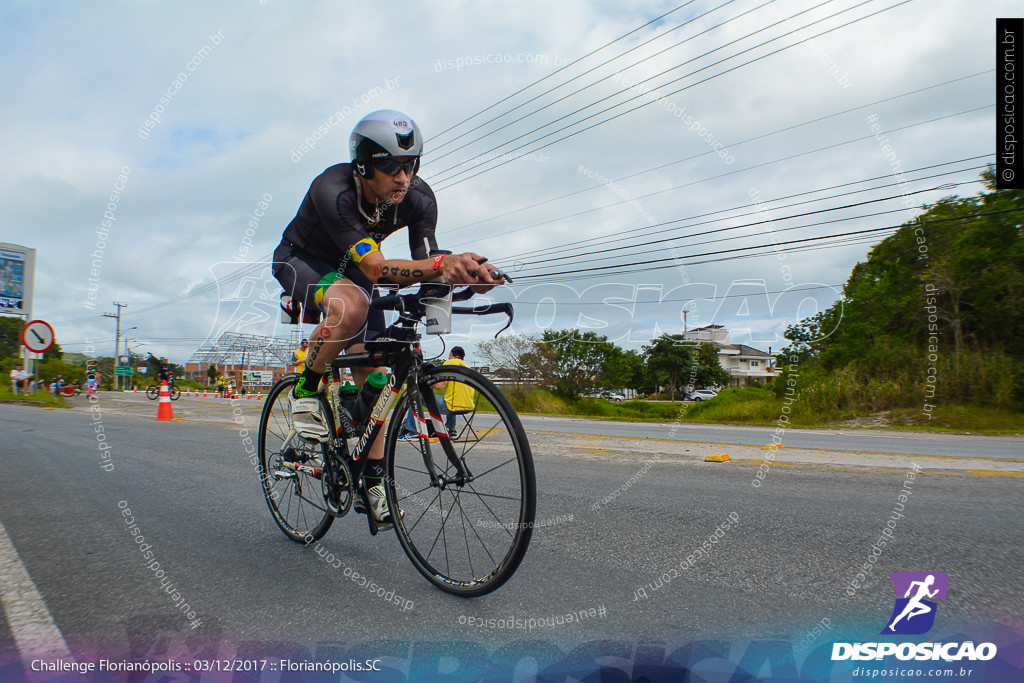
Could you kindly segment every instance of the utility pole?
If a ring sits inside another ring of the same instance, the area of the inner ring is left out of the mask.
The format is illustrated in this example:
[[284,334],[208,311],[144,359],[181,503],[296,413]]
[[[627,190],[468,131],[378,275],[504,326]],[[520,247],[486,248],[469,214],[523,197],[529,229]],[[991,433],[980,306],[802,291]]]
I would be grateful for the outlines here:
[[115,343],[115,352],[113,361],[114,383],[114,390],[119,389],[119,378],[117,374],[118,356],[120,345],[120,328],[121,308],[126,307],[127,304],[112,302],[117,308],[117,314],[108,313],[104,313],[103,317],[115,318],[117,322],[116,324]]

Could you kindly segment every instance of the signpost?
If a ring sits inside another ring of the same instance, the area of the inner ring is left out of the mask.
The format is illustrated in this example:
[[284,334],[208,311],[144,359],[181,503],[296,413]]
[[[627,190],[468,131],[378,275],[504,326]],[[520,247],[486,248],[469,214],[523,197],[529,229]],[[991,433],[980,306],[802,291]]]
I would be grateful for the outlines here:
[[55,334],[53,329],[47,322],[40,320],[34,320],[27,323],[22,330],[21,337],[22,344],[30,351],[34,353],[44,353],[53,346],[55,339]]

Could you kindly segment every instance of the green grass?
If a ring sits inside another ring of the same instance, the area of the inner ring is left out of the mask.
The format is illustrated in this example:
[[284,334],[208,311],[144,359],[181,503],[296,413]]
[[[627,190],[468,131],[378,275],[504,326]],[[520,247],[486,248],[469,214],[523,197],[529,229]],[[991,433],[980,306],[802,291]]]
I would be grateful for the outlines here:
[[926,429],[932,431],[945,431],[999,434],[1024,434],[1024,415],[988,407],[968,406],[937,406],[931,413],[931,420],[920,410],[902,410],[892,411],[891,420],[894,428],[913,429]]
[[[779,420],[785,401],[775,398],[768,390],[757,388],[731,389],[723,391],[715,398],[694,404],[685,414],[684,420],[688,422],[715,423],[771,424]],[[794,420],[791,412],[790,419]]]
[[633,401],[614,402],[604,399],[585,398],[569,399],[543,389],[533,388],[524,391],[514,388],[506,388],[505,392],[518,413],[635,421],[671,421],[677,419],[683,403]]
[[931,419],[920,409],[898,408],[879,411],[814,407],[810,401],[798,399],[789,403],[763,388],[729,389],[722,392],[714,399],[697,403],[629,401],[617,403],[602,399],[580,398],[571,400],[546,390],[534,388],[525,390],[506,388],[506,393],[519,413],[614,420],[707,423],[757,425],[778,424],[788,404],[788,425],[794,427],[854,427],[1003,434],[1024,433],[1024,414],[990,407],[972,406],[938,406],[933,410]]
[[45,407],[63,408],[67,407],[63,398],[55,395],[51,392],[39,390],[31,393],[27,396],[23,394],[15,395],[12,390],[9,384],[0,386],[0,403],[18,404]]

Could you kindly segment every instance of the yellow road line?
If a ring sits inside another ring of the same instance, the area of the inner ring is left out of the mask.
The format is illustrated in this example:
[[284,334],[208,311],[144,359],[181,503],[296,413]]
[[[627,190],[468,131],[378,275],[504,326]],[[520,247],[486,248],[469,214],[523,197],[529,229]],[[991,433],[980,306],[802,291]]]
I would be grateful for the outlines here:
[[[905,473],[906,469],[875,468],[848,466],[837,463],[826,465],[805,465],[781,462],[777,459],[772,462],[772,466],[794,468],[858,472],[899,473]],[[1019,478],[1024,476],[1024,472],[1007,472],[996,470],[971,469],[944,471],[928,469],[924,471],[930,474],[938,474],[960,476],[989,476]],[[627,455],[620,453],[610,453],[601,449],[584,447],[580,454],[588,456],[592,455],[641,460],[650,459],[647,455]],[[683,457],[660,457],[655,459],[660,462],[673,462],[680,463],[689,462],[698,464],[704,462],[699,456],[687,456]],[[759,466],[765,463],[763,459],[738,458],[729,461],[743,465],[754,466]]]
[[[904,469],[848,467],[840,465],[831,466],[817,465],[801,465],[774,461],[771,466],[776,467],[811,469],[836,470],[864,472],[895,473],[906,473]],[[995,470],[970,469],[959,471],[948,471],[926,470],[927,474],[934,474],[960,476],[988,476],[1018,478],[1024,477],[1024,472],[1006,472]],[[732,461],[742,465],[760,466],[762,461],[751,459],[740,459]]]

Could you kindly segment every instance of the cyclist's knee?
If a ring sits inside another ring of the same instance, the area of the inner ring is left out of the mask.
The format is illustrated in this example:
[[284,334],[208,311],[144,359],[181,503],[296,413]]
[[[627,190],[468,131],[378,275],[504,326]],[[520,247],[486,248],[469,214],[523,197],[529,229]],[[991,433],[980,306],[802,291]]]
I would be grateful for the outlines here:
[[353,285],[344,285],[339,283],[330,287],[326,294],[324,304],[325,322],[330,327],[338,326],[344,320],[356,320],[361,321],[365,318],[368,311],[368,302],[362,290]]

